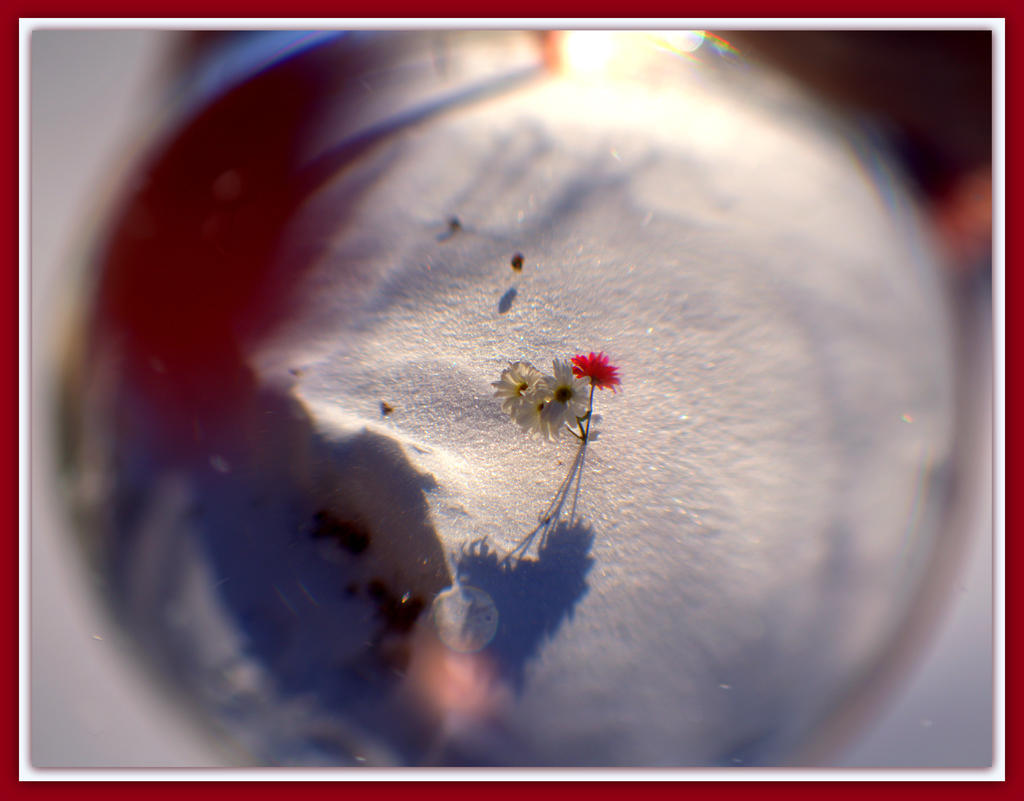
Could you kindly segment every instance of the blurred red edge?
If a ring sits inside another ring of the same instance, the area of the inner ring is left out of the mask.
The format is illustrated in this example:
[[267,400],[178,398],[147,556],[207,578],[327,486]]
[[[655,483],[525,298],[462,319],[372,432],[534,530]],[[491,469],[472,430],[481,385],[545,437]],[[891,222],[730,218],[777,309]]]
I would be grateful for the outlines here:
[[[981,0],[971,3],[942,0],[864,0],[824,5],[808,0],[768,3],[737,0],[698,3],[640,2],[626,7],[608,0],[563,2],[528,0],[484,8],[468,1],[424,3],[400,2],[371,7],[319,0],[296,0],[286,5],[262,0],[183,0],[142,4],[120,0],[87,3],[64,0],[35,0],[11,3],[1,89],[4,108],[17,109],[19,79],[18,38],[13,32],[20,18],[187,18],[197,14],[221,18],[315,18],[400,17],[410,19],[433,17],[481,19],[485,14],[502,28],[508,19],[553,19],[552,28],[568,27],[564,21],[585,14],[592,18],[619,18],[626,11],[639,18],[671,18],[685,12],[690,18],[786,18],[803,28],[798,19],[830,17],[838,27],[851,27],[851,19],[881,17],[919,18],[921,27],[938,18],[1006,19],[1004,83],[1006,90],[1004,143],[1014,141],[1013,132],[1020,131],[1020,88],[1024,83],[1020,54],[1015,51],[1017,24],[1024,17],[1010,0]],[[599,769],[588,773],[585,787],[558,782],[496,784],[475,781],[457,782],[391,783],[303,782],[302,798],[343,798],[354,792],[368,792],[374,799],[407,796],[412,790],[420,798],[518,798],[524,794],[558,797],[582,793],[613,797],[632,791],[654,799],[685,796],[809,798],[860,799],[865,795],[938,799],[1009,797],[1018,778],[1019,740],[1012,733],[1019,709],[1013,686],[1007,690],[1004,782],[944,782],[943,771],[929,771],[927,782],[885,781],[885,773],[872,773],[880,782],[831,783],[828,770],[805,776],[811,781],[745,782],[671,781],[699,778],[698,771],[664,772],[665,781],[643,782],[642,787],[627,787]],[[181,794],[256,799],[280,798],[283,788],[271,783],[200,782],[136,785],[147,779],[148,771],[125,771],[126,782],[19,782],[18,650],[11,647],[4,663],[3,752],[9,761],[2,780],[9,798],[83,797],[101,799],[146,797],[156,801],[179,798]],[[3,641],[17,643],[19,604],[18,569],[18,481],[19,291],[20,271],[14,268],[0,284],[3,345],[0,349],[0,370],[12,377],[12,390],[3,394],[3,415],[9,422],[3,429],[5,507],[10,525],[7,596],[10,605],[1,617]],[[4,129],[6,159],[2,160],[6,207],[2,216],[12,262],[17,254],[19,195],[16,159],[20,127],[19,115],[11,114]],[[1015,231],[1020,214],[1008,187],[1024,184],[1019,158],[1006,154],[1004,231]],[[1006,323],[1006,401],[1016,396],[1012,357],[1020,326]],[[1019,620],[1019,593],[1006,586],[1006,610],[997,614],[997,620]],[[1019,662],[1017,640],[1008,629],[1005,641],[1006,677]],[[1005,242],[1005,275],[1013,274],[1020,248]],[[1018,294],[1017,283],[1007,280],[1005,299],[1011,321]],[[1011,548],[1006,551],[1006,574],[1010,574],[1020,552]],[[1010,495],[1012,473],[1007,472],[1006,495]],[[1008,443],[1018,429],[1007,426]],[[485,771],[469,775],[486,780]]]

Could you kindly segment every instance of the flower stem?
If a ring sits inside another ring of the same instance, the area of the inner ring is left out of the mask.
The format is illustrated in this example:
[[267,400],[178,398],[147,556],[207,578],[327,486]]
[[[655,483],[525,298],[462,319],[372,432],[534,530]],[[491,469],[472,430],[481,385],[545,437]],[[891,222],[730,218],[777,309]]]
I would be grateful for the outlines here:
[[588,411],[586,416],[587,424],[585,432],[582,428],[581,424],[582,441],[586,442],[589,436],[589,431],[592,415],[593,399],[595,388],[596,387],[592,384],[590,392],[589,404]]
[[[577,417],[577,425],[579,429],[579,434],[566,424],[566,429],[575,437],[583,443],[586,443],[589,435],[590,421],[592,416],[593,400],[595,387],[592,385],[590,390],[589,405],[587,413],[581,417]],[[583,426],[583,421],[586,421],[586,430]]]

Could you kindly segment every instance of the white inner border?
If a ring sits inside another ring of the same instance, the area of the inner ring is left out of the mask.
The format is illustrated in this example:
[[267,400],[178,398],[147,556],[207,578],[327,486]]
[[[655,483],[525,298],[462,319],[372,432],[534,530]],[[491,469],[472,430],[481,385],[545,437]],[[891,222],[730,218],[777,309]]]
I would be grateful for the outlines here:
[[[952,781],[1005,780],[1005,21],[1001,19],[850,19],[812,18],[790,19],[513,19],[497,22],[493,19],[159,19],[20,19],[19,24],[19,623],[19,779],[52,781],[225,780],[317,781],[330,780],[446,781],[519,780],[571,781],[580,780],[636,781],[643,780],[819,781],[824,780]],[[543,29],[658,29],[694,30],[851,29],[878,30],[990,30],[993,34],[993,275],[994,407],[993,411],[994,635],[994,730],[992,768],[974,770],[698,769],[548,769],[303,769],[36,769],[29,763],[29,475],[31,410],[29,404],[30,345],[29,329],[29,42],[32,31],[49,29],[268,30],[303,29]]]

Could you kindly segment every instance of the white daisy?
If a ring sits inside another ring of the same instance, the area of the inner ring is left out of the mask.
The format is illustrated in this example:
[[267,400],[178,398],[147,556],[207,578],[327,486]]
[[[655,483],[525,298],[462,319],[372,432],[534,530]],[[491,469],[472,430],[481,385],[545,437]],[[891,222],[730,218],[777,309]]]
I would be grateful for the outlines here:
[[552,428],[548,419],[544,414],[545,409],[548,404],[548,398],[539,384],[533,390],[526,393],[522,403],[513,415],[516,422],[529,434],[538,434],[544,438],[549,440],[557,438],[559,430],[558,426]]
[[534,392],[542,395],[548,399],[544,407],[538,412],[546,427],[556,436],[563,424],[575,425],[578,419],[586,415],[589,404],[590,384],[588,379],[574,377],[572,366],[568,360],[556,359],[553,363],[554,376],[544,376],[540,378]]
[[512,364],[502,372],[500,380],[491,384],[496,388],[493,396],[502,399],[502,410],[514,418],[526,402],[526,394],[535,388],[542,377],[542,373],[527,362],[517,362]]

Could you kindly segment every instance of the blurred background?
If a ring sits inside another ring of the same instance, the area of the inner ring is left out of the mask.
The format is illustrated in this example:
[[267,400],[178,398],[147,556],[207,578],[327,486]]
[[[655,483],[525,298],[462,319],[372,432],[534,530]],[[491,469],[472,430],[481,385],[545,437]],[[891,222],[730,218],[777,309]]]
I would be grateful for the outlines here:
[[[97,592],[104,578],[89,573],[72,541],[68,512],[56,498],[52,420],[48,395],[57,343],[80,322],[70,298],[88,290],[90,277],[78,269],[80,254],[146,151],[167,137],[178,109],[200,101],[213,87],[252,66],[226,44],[246,35],[221,31],[35,29],[29,39],[30,257],[31,413],[30,757],[34,767],[244,765],[252,758],[212,735],[188,711],[158,688],[136,658],[137,646],[112,625]],[[919,605],[915,624],[884,678],[851,711],[839,747],[817,756],[835,767],[985,767],[993,759],[992,320],[992,144],[993,40],[991,31],[721,31],[709,33],[742,69],[776,71],[855,123],[898,157],[908,181],[939,234],[963,318],[957,343],[964,366],[960,402],[969,413],[964,436],[970,462],[949,527],[962,533],[950,540]],[[570,56],[555,34],[537,33],[538,58],[548,70]]]

